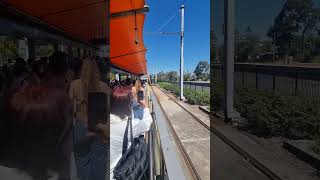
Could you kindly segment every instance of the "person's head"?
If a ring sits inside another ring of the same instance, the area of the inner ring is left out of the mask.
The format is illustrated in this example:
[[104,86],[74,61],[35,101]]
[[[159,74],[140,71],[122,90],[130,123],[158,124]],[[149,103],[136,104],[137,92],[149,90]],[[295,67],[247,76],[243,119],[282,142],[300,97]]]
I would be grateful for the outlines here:
[[62,147],[58,144],[58,140],[66,126],[67,122],[72,122],[72,104],[64,90],[49,88],[45,86],[33,85],[19,91],[12,96],[9,100],[7,107],[9,107],[6,120],[9,121],[12,126],[5,127],[6,134],[10,136],[10,141],[15,143],[9,143],[7,148],[13,150],[13,153],[18,157],[12,158],[12,162],[17,159],[22,168],[28,167],[27,171],[38,172],[45,172],[49,169],[59,169],[63,161],[62,154],[56,154],[57,150]]
[[67,61],[67,57],[65,53],[58,51],[56,51],[49,57],[48,70],[51,73],[57,75],[63,75],[67,72],[68,68]]
[[74,70],[75,71],[80,71],[82,66],[82,61],[78,58],[73,58],[72,63],[72,67]]
[[135,89],[138,91],[140,91],[142,88],[141,82],[138,78],[138,80],[136,80],[135,85]]
[[33,72],[39,77],[41,78],[45,75],[46,61],[47,60],[41,59],[43,60],[35,61],[33,62],[32,67]]
[[125,86],[132,86],[132,83],[131,78],[127,77],[125,81]]
[[13,74],[16,76],[18,76],[27,71],[26,66],[26,61],[25,63],[24,59],[20,58],[16,58],[18,59],[15,59],[15,63],[13,67]]
[[29,58],[27,61],[27,65],[31,67],[34,61],[34,59],[33,58]]
[[117,115],[118,116],[122,118],[126,116],[130,116],[131,114],[131,107],[132,99],[132,94],[131,90],[125,87],[120,85],[121,86],[117,86],[112,90],[111,101],[110,99],[111,104],[110,109],[111,114]]
[[86,99],[88,92],[89,91],[96,91],[99,89],[99,85],[101,77],[100,74],[98,66],[96,62],[96,61],[88,59],[84,59],[82,63],[82,65],[80,77],[83,87],[83,95],[85,98]]

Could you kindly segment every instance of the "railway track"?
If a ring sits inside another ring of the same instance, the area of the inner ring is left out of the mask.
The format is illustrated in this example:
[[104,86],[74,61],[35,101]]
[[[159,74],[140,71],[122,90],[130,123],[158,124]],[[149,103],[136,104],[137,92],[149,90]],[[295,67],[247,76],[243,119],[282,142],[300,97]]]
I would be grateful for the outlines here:
[[[270,179],[275,180],[282,180],[280,177],[275,174],[254,158],[247,152],[235,144],[215,128],[214,125],[214,121],[209,123],[213,123],[211,126],[205,123],[186,108],[180,104],[176,98],[168,92],[158,87],[160,91],[164,92],[164,93],[169,99],[175,103],[191,116],[192,118],[198,122],[209,131],[219,138],[226,144],[230,147],[240,155],[247,161],[252,165],[259,171]],[[194,175],[195,179],[201,179],[193,163],[190,159],[184,148],[173,127],[171,122],[168,120],[171,129],[175,137],[174,137],[182,152],[185,159],[186,159],[191,170]],[[161,107],[162,111],[164,112],[165,116],[167,116],[162,106]],[[159,101],[158,96],[156,96],[158,101]]]
[[[178,136],[176,132],[173,127],[173,126],[168,117],[165,111],[162,106],[161,104],[160,106],[160,110],[161,108],[162,112],[167,120],[168,123],[173,136],[174,140],[177,144],[179,149],[179,151],[187,165],[188,169],[194,180],[201,180],[200,176],[197,171],[195,167],[195,166],[191,160]],[[160,102],[158,95],[157,96],[155,92],[155,97],[156,97],[158,102]]]

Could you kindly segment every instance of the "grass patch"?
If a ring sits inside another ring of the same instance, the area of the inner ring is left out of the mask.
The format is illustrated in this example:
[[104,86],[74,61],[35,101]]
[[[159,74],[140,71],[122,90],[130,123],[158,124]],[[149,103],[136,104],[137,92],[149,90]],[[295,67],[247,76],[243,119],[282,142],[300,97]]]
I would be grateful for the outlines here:
[[311,144],[311,150],[313,150],[316,154],[320,155],[320,136],[319,136],[315,138],[315,142],[312,146]]
[[[209,92],[204,92],[193,90],[188,89],[184,89],[184,95],[186,99],[189,104],[194,104],[204,106],[208,106],[210,103],[210,96]],[[160,87],[168,91],[169,91],[177,96],[181,95],[180,94],[180,90],[178,86],[177,85],[166,82],[160,82],[158,83]]]

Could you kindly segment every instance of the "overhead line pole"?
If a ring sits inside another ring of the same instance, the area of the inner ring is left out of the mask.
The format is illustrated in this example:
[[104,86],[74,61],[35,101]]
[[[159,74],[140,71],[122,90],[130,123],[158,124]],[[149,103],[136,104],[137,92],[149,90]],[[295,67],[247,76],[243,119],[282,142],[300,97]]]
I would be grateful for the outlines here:
[[231,121],[233,120],[235,116],[234,105],[234,12],[235,0],[225,0],[225,4],[224,6],[225,10],[224,22],[225,20],[224,27],[225,25],[224,38],[224,65],[223,69],[224,73],[224,97],[225,95],[224,102],[224,110],[225,120],[227,121]]
[[[179,82],[180,86],[180,100],[184,100],[185,99],[184,95],[183,91],[184,93],[184,74],[183,76],[184,72],[184,10],[185,6],[183,5],[182,4],[180,8],[181,18],[181,28],[180,32],[147,32],[147,34],[153,34],[170,35],[175,35],[179,34],[180,36],[180,78]],[[160,29],[162,28],[170,22],[173,18],[171,18],[170,21],[160,28]]]
[[184,5],[181,5],[181,9],[180,7],[181,13],[181,26],[180,39],[181,37],[180,44],[180,100],[184,100],[185,99],[184,96],[183,92],[184,84],[183,79],[184,81],[183,77],[184,65]]

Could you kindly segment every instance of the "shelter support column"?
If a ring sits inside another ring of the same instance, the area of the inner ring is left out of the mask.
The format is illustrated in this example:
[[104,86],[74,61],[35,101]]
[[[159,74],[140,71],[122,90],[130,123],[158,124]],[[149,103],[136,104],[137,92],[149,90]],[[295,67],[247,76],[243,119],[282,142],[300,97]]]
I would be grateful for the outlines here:
[[23,58],[24,60],[28,60],[29,58],[29,54],[28,39],[26,38],[21,38],[23,39],[19,39],[17,43],[18,45],[18,53],[19,57]]
[[67,49],[65,45],[63,44],[58,44],[57,46],[57,50],[62,52],[66,52]]
[[67,46],[67,52],[69,55],[74,56],[73,53],[72,48],[69,44],[69,46]]
[[79,58],[83,58],[81,56],[81,49],[79,48],[77,48],[78,56]]
[[32,39],[28,39],[27,41],[28,51],[28,57],[29,55],[28,60],[30,58],[31,59],[35,58],[36,54],[35,49],[35,43]]

